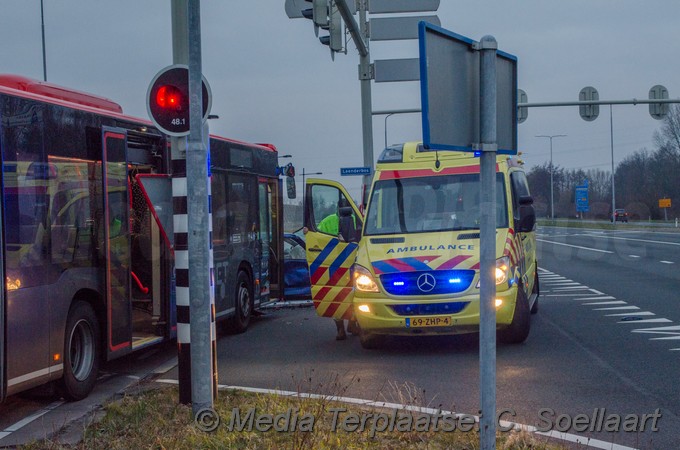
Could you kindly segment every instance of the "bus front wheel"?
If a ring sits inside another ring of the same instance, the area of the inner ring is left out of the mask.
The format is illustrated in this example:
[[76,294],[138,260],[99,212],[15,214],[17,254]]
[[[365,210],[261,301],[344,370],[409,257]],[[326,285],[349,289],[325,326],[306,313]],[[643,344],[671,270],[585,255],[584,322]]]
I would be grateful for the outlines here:
[[78,301],[70,309],[65,332],[65,341],[63,357],[64,368],[60,386],[63,397],[69,401],[76,401],[87,397],[94,387],[98,374],[100,358],[99,341],[99,325],[95,314],[91,306],[86,302]]

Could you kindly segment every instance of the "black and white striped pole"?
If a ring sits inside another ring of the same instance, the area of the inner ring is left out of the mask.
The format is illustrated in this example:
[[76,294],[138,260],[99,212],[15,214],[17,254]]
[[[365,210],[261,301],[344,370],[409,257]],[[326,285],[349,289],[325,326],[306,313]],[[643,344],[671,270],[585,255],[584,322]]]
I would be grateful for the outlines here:
[[191,403],[194,414],[212,405],[217,385],[216,344],[212,251],[212,224],[209,170],[209,136],[206,121],[210,107],[211,97],[209,87],[201,72],[200,0],[172,0],[173,58],[176,64],[160,71],[152,81],[147,94],[149,114],[155,125],[171,139],[171,158],[177,327],[179,397],[180,403]]

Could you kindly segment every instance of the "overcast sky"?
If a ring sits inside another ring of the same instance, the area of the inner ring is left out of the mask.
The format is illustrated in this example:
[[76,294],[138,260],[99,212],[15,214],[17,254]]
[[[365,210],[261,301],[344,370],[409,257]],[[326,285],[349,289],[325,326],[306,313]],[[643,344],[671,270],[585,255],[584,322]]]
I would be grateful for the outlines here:
[[[338,54],[332,63],[328,49],[316,40],[310,20],[288,18],[284,10],[285,0],[202,0],[202,71],[212,87],[213,98],[212,112],[221,118],[210,121],[211,133],[241,140],[274,143],[282,154],[291,154],[298,173],[323,171],[323,177],[343,181],[356,198],[361,177],[339,177],[339,167],[363,166],[359,82],[357,77],[358,53],[350,41],[347,54]],[[437,13],[443,27],[477,41],[487,34],[495,36],[500,49],[518,56],[519,87],[527,92],[530,102],[576,101],[583,86],[594,86],[603,100],[646,99],[652,85],[663,84],[673,98],[680,98],[680,2],[672,0],[474,0],[443,0]],[[170,0],[44,0],[48,81],[108,97],[121,104],[126,114],[146,118],[145,96],[149,82],[160,69],[172,63]],[[566,168],[611,169],[609,106],[602,106],[599,119],[589,123],[580,118],[577,107],[531,108],[527,122],[519,125],[519,145],[528,167],[549,161],[549,141],[535,135],[568,135],[553,140],[553,163]],[[42,79],[40,0],[0,0],[0,71]],[[613,106],[614,162],[641,148],[653,149],[653,134],[662,123],[650,117],[647,105]],[[420,94],[418,82],[373,84],[373,110],[420,108]],[[420,114],[392,116],[387,121],[387,143],[422,139]],[[371,60],[419,56],[415,41],[371,42]],[[384,116],[373,120],[375,156],[379,155],[385,140]]]

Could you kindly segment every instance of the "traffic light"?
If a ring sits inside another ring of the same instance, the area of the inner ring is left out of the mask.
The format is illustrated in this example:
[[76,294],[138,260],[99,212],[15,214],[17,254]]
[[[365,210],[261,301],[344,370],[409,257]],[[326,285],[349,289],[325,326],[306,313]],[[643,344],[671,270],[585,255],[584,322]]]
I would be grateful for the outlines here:
[[330,0],[305,0],[313,6],[302,11],[303,17],[313,20],[315,28],[315,33],[318,37],[318,32],[319,28],[328,29],[329,23],[329,14]]
[[334,53],[342,51],[344,46],[343,37],[342,17],[334,0],[305,0],[311,4],[311,8],[303,9],[301,13],[303,17],[313,20],[314,24],[315,33],[318,38],[320,29],[329,30],[329,35],[319,37],[320,42],[325,45],[328,45],[331,50],[331,55],[334,59]]
[[343,34],[342,17],[334,0],[330,0],[329,7],[328,26],[329,36],[324,36],[319,38],[321,43],[330,47],[332,59],[334,57],[334,53],[342,51],[344,43],[343,40]]
[[[190,107],[188,79],[189,74],[187,65],[174,65],[165,68],[158,72],[151,82],[147,92],[147,108],[149,116],[158,129],[169,136],[185,136],[189,134],[190,128]],[[204,77],[202,83],[202,118],[206,120],[210,107],[211,100],[210,89]]]

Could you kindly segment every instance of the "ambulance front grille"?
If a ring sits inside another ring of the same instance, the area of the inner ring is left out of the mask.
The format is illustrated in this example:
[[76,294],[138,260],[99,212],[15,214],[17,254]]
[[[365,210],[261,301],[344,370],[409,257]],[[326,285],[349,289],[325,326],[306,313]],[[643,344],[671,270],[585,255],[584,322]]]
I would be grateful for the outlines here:
[[463,292],[469,288],[475,276],[475,270],[469,269],[455,269],[451,270],[442,270],[399,272],[388,273],[380,275],[380,280],[384,288],[389,294],[398,296],[433,295],[453,294]]

